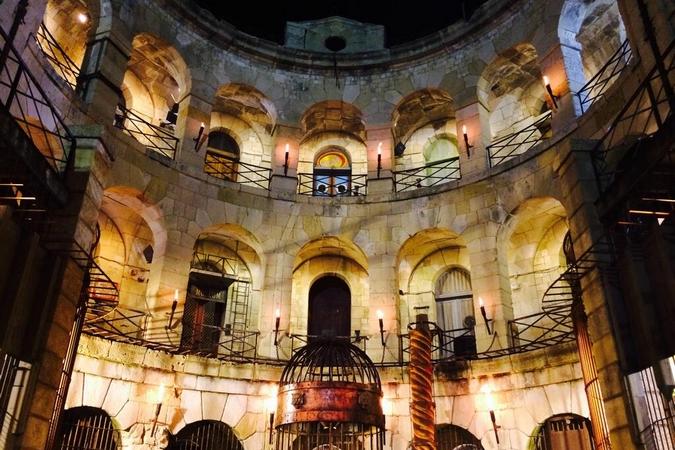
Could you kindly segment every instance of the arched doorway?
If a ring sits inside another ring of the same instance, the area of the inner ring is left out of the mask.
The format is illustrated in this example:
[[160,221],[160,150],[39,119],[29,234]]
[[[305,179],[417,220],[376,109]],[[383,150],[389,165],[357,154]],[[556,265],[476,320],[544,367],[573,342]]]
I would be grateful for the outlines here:
[[334,148],[320,154],[316,159],[314,167],[314,195],[319,196],[327,196],[350,195],[351,183],[351,169],[350,162],[346,154],[338,148]]
[[308,336],[318,336],[347,337],[351,335],[351,294],[348,285],[341,279],[335,276],[324,276],[316,281],[309,290]]
[[187,425],[172,438],[168,450],[244,450],[243,446],[230,426],[222,422],[210,420],[197,421]]
[[575,414],[560,414],[548,418],[540,427],[534,439],[535,450],[593,450],[591,438],[591,425],[588,419]]
[[453,267],[446,270],[436,281],[434,292],[438,324],[443,331],[443,338],[448,343],[443,345],[442,352],[442,357],[465,357],[476,356],[476,344],[474,331],[475,321],[472,289],[469,272],[459,267]]
[[483,450],[480,440],[467,430],[461,427],[451,424],[442,424],[436,426],[436,438],[437,450]]
[[101,409],[87,406],[68,409],[64,411],[59,448],[63,450],[77,449],[78,450],[116,450],[118,447],[118,437],[109,415]]

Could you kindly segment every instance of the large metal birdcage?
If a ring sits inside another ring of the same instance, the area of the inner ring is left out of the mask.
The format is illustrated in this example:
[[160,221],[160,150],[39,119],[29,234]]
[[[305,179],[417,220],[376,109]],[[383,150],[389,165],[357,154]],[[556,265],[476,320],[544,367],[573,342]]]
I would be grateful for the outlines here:
[[296,352],[284,370],[280,381],[275,426],[276,433],[275,450],[383,450],[385,435],[385,420],[381,404],[382,391],[379,375],[372,361],[362,350],[345,340],[337,338],[322,338],[313,341]]

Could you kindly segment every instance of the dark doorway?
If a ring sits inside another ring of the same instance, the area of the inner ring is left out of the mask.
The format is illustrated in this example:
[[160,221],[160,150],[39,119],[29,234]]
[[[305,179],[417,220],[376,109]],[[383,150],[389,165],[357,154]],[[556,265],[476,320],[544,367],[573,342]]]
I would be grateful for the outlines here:
[[334,276],[325,276],[316,281],[310,289],[309,296],[308,336],[350,337],[351,305],[351,297],[349,288],[344,281]]

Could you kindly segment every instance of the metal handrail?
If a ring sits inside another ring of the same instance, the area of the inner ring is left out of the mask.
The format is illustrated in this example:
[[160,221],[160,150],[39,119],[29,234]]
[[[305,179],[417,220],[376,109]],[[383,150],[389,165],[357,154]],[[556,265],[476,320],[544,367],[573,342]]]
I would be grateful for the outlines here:
[[533,123],[520,130],[500,138],[487,146],[489,166],[493,167],[506,161],[516,156],[526,152],[542,141],[552,136],[551,123],[552,113],[550,110],[543,114]]
[[209,175],[219,179],[235,182],[245,185],[249,185],[260,188],[265,190],[269,190],[269,183],[271,175],[271,169],[244,162],[238,159],[207,151],[205,156],[204,165],[204,172]]
[[132,110],[124,108],[120,108],[120,113],[115,116],[114,126],[120,129],[126,134],[132,137],[147,148],[152,151],[156,152],[165,157],[170,159],[174,159],[178,147],[179,141],[172,133],[160,127],[150,123]]
[[612,122],[608,130],[597,142],[592,150],[594,170],[599,191],[603,194],[612,181],[616,169],[623,156],[641,142],[656,134],[663,126],[673,113],[674,98],[669,97],[668,92],[672,90],[671,78],[675,72],[675,39],[664,52],[662,59],[666,71],[665,78],[656,64],[651,70]]
[[5,32],[0,26],[0,39],[2,39],[2,60],[0,60],[0,103],[16,121],[58,176],[62,176],[65,172],[75,147],[75,139],[58,112],[19,54],[9,42]]
[[421,167],[393,172],[395,188],[395,192],[401,192],[409,190],[414,190],[423,187],[433,186],[451,181],[459,180],[461,177],[459,162],[459,157],[454,157],[428,163]]
[[72,60],[58,43],[55,38],[47,28],[45,23],[42,22],[35,36],[35,40],[42,52],[57,72],[60,77],[68,83],[74,91],[77,85],[77,80],[80,73],[80,67]]
[[621,73],[628,64],[632,56],[632,50],[628,40],[625,40],[603,66],[576,94],[580,105],[582,114],[598,99],[603,95]]
[[319,177],[330,177],[330,171],[325,169],[325,174],[303,173],[298,173],[298,194],[322,197],[334,197],[365,196],[367,193],[367,175],[343,174],[341,170],[336,170],[335,178],[345,179],[346,181],[332,184],[323,184],[324,188],[323,191],[317,184]]

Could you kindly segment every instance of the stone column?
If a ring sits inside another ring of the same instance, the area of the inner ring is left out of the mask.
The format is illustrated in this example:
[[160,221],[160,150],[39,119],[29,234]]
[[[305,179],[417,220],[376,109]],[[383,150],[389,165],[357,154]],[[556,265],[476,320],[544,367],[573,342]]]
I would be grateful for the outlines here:
[[[552,112],[552,123],[553,135],[561,135],[574,124],[576,118],[581,112],[580,107],[575,100],[575,96],[569,81],[573,81],[576,91],[583,86],[583,72],[579,51],[568,47],[564,47],[559,43],[548,49],[546,54],[540,56],[539,64],[543,75],[549,79],[552,95],[546,91],[546,99]],[[574,70],[578,63],[581,73]],[[539,82],[544,83],[543,79]]]
[[89,110],[97,119],[99,123],[112,124],[114,119],[115,106],[123,100],[121,88],[131,51],[131,41],[129,35],[119,26],[120,30],[113,29],[104,33],[98,33],[88,42],[78,83],[77,90],[85,103],[89,105]]
[[[460,168],[462,179],[471,179],[486,171],[489,166],[488,156],[486,148],[489,144],[491,139],[489,121],[488,122],[489,113],[485,107],[477,100],[472,103],[465,105],[456,111],[458,148],[460,161]],[[467,153],[466,143],[464,142],[463,129],[466,125],[468,143],[471,147]]]
[[[513,319],[513,309],[506,257],[498,248],[497,233],[500,225],[493,222],[485,222],[470,229],[466,234],[471,267],[471,277],[474,302],[474,316],[476,320],[476,333],[477,349],[479,353],[488,350],[495,350],[508,347],[510,343],[510,331],[508,322]],[[489,324],[490,334],[485,324],[480,306],[479,298],[482,299],[486,316]]]
[[[626,413],[628,405],[619,358],[620,348],[611,329],[618,330],[609,307],[611,288],[598,270],[581,278],[582,298],[588,319],[588,332],[590,352],[598,370],[599,390],[602,394],[601,402],[605,409],[612,446],[624,449],[636,448],[631,436],[629,421]],[[564,195],[563,202],[569,215],[570,233],[574,240],[574,251],[576,255],[581,255],[605,234],[596,212],[595,201],[597,197],[596,181],[593,173],[590,150],[595,143],[591,141],[567,140],[564,148],[560,148],[560,158],[555,169],[560,177]],[[604,444],[609,449],[610,442]],[[598,427],[602,424],[592,424]]]
[[392,171],[393,165],[393,144],[390,128],[380,128],[376,129],[368,130],[368,139],[366,143],[368,159],[368,195],[389,194],[395,192],[394,180]]
[[56,427],[65,401],[84,315],[83,302],[87,298],[82,296],[83,280],[87,278],[82,266],[87,260],[76,263],[72,256],[85,256],[75,245],[89,253],[95,240],[95,230],[103,194],[103,180],[110,166],[112,158],[101,139],[101,126],[88,127],[71,127],[72,133],[89,136],[77,141],[74,169],[67,177],[70,198],[65,208],[55,212],[55,228],[41,238],[46,249],[58,249],[65,259],[65,267],[54,302],[54,314],[45,325],[47,329],[44,348],[37,352],[39,357],[35,364],[37,380],[31,401],[27,405],[28,410],[26,428],[31,431],[21,436],[21,448],[34,449],[51,448],[55,438]]

